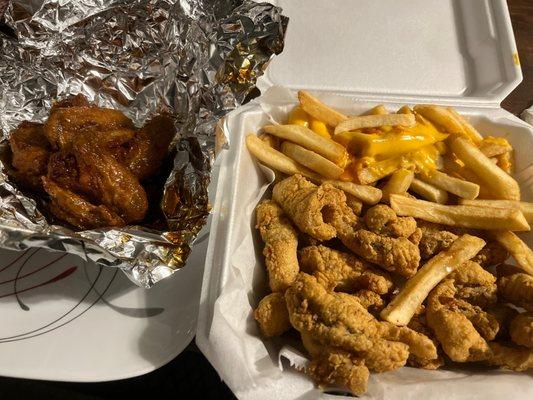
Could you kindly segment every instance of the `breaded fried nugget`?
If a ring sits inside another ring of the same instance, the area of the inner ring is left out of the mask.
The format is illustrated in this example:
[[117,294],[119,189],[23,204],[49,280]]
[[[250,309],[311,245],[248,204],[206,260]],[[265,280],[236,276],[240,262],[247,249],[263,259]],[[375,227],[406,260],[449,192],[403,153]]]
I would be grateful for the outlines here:
[[524,308],[529,311],[533,311],[533,276],[523,273],[517,273],[499,278],[497,283],[499,296],[505,301]]
[[474,305],[485,307],[496,302],[497,289],[496,282],[496,277],[481,267],[478,263],[471,261],[467,261],[452,272],[447,278],[453,279],[457,292],[456,297],[464,300]]
[[341,191],[328,184],[317,186],[312,183],[300,175],[294,175],[276,184],[273,190],[273,199],[281,206],[285,213],[301,231],[308,234],[318,240],[328,240],[336,236],[336,230],[332,225],[324,221],[323,216],[323,210],[330,208],[335,208],[342,202],[347,209],[346,202],[346,195]]
[[278,336],[289,330],[291,327],[285,300],[283,293],[271,293],[263,298],[259,303],[258,307],[254,311],[254,317],[258,324],[262,335],[266,337],[271,337]]
[[294,283],[287,291],[285,296],[292,326],[301,333],[307,334],[324,346],[339,348],[354,354],[365,360],[365,364],[370,370],[379,371],[385,371],[397,368],[404,365],[410,353],[425,359],[435,359],[437,355],[436,348],[430,339],[408,328],[395,326],[387,322],[381,322],[375,319],[358,301],[356,297],[343,293],[335,293],[329,292],[317,282],[316,278],[304,273],[300,273]]
[[260,203],[256,209],[256,227],[259,231],[262,239],[265,244],[263,252],[268,273],[270,289],[274,292],[283,292],[289,287],[296,277],[299,271],[298,259],[297,257],[298,233],[293,227],[288,218],[284,215],[280,206],[271,200],[267,200]]
[[472,321],[462,311],[458,306],[455,298],[456,290],[451,279],[446,279],[433,290],[428,297],[426,312],[426,317],[428,325],[434,332],[444,351],[452,361],[460,362],[471,361],[478,361],[486,359],[490,350],[486,341],[476,329]]
[[510,325],[509,329],[511,338],[516,344],[531,348],[533,348],[533,312],[519,314],[513,319]]
[[392,208],[383,204],[378,204],[368,210],[364,216],[363,220],[369,231],[390,237],[397,238],[401,237],[408,238],[415,233],[417,226],[416,220],[411,217],[398,217]]
[[354,255],[345,253],[321,245],[317,246],[310,246],[300,250],[299,255],[302,270],[315,276],[320,284],[328,290],[335,290],[349,292],[361,289],[367,289],[379,294],[384,294],[388,292],[392,286],[392,282],[389,275],[373,268],[371,266]]
[[533,368],[533,350],[529,348],[519,346],[515,347],[511,347],[500,344],[493,341],[490,345],[491,353],[489,360],[488,359],[489,364],[498,366],[502,368],[519,372],[528,370]]

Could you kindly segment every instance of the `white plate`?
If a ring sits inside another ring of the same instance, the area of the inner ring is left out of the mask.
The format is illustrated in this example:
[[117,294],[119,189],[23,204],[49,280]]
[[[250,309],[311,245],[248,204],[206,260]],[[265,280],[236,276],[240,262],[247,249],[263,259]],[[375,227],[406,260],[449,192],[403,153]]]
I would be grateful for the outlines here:
[[2,318],[0,325],[0,375],[12,377],[35,379],[86,382],[116,380],[145,374],[169,362],[187,346],[195,335],[197,315],[207,240],[205,232],[197,243],[186,267],[149,290],[136,287],[118,270],[85,263],[78,257],[34,249],[18,253],[0,250],[0,314]]

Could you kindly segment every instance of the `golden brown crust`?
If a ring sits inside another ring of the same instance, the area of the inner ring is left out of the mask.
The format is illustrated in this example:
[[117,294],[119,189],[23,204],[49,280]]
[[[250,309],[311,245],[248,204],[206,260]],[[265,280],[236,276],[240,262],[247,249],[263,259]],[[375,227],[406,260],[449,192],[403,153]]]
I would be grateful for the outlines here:
[[283,293],[271,293],[262,299],[257,307],[254,311],[254,317],[258,324],[262,335],[266,337],[272,337],[281,335],[291,328],[290,322],[285,300]]
[[515,343],[526,347],[533,348],[533,312],[519,314],[513,319],[510,324],[509,331],[511,339]]

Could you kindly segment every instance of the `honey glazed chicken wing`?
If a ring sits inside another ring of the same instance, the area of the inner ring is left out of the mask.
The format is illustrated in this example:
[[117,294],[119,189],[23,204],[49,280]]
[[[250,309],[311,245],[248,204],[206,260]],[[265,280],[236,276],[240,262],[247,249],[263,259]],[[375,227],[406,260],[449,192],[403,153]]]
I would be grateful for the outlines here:
[[356,297],[343,293],[335,293],[329,292],[320,285],[315,278],[304,273],[300,273],[295,281],[285,294],[291,325],[302,334],[307,334],[323,346],[329,346],[345,350],[363,359],[370,370],[383,371],[394,369],[404,365],[410,352],[422,358],[432,359],[437,357],[436,349],[432,341],[423,335],[417,333],[408,328],[395,326],[386,322],[379,322],[359,303]]
[[73,147],[80,170],[80,177],[84,178],[80,184],[94,189],[96,197],[100,199],[102,204],[107,206],[123,218],[126,223],[138,222],[144,218],[148,207],[148,203],[146,193],[135,176],[124,166],[117,161],[106,149],[99,146],[97,137],[80,135],[74,140]]
[[62,188],[47,178],[43,176],[43,186],[45,190],[51,197],[50,208],[51,212],[58,218],[79,229],[91,229],[109,226],[121,226],[125,225],[123,219],[107,207],[101,205],[97,206],[92,204],[82,197],[67,189]]
[[358,258],[357,256],[345,253],[321,245],[307,247],[299,251],[301,269],[315,276],[320,284],[328,290],[335,290],[347,292],[353,292],[360,289],[367,289],[378,294],[385,294],[390,290],[393,284],[388,274],[378,271]]
[[337,207],[341,204],[348,209],[346,205],[346,197],[342,191],[327,184],[318,187],[300,175],[294,175],[276,184],[273,190],[273,199],[281,206],[285,213],[301,231],[319,240],[329,240],[336,236],[336,229],[331,225],[324,221],[323,214],[325,210]]
[[50,154],[50,146],[44,134],[43,125],[29,122],[23,122],[11,134],[9,138],[9,142],[12,153],[12,162],[15,178],[25,186],[34,190],[38,190],[42,188],[41,177],[46,174],[48,161]]
[[256,209],[256,227],[259,231],[262,239],[265,244],[263,252],[268,273],[269,283],[270,287],[273,292],[283,292],[291,285],[299,272],[299,268],[297,255],[298,235],[287,217],[283,214],[283,210],[272,200],[267,200],[260,203]]

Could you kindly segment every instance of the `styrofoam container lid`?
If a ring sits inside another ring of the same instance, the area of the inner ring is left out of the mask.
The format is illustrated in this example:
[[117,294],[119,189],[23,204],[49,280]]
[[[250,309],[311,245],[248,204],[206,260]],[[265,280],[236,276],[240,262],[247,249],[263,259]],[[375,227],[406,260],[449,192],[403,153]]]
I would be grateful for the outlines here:
[[505,0],[330,0],[275,0],[275,4],[279,5],[290,19],[283,53],[272,61],[262,82],[265,86],[279,85],[292,89],[305,89],[348,94],[361,99],[379,98],[385,100],[401,99],[416,102],[432,101],[441,103],[497,105],[523,80],[509,15]]

